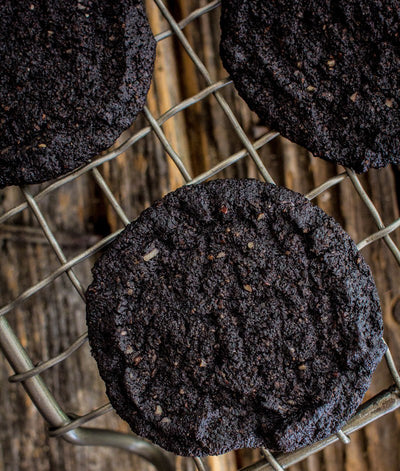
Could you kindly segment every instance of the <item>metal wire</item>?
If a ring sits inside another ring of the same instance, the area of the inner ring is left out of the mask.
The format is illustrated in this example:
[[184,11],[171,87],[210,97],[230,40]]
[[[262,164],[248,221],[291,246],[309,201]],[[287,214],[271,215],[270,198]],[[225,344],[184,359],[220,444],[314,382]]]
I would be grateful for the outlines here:
[[[361,406],[359,410],[348,422],[343,428],[343,433],[350,434],[364,427],[370,423],[394,411],[400,407],[400,401],[399,390],[393,387],[383,391]],[[290,453],[278,454],[275,458],[284,469],[291,466],[320,451],[339,440],[338,436],[334,434],[323,440]],[[265,471],[274,469],[271,464],[263,460],[241,469],[241,471]]]
[[206,467],[202,459],[198,457],[194,457],[193,460],[194,463],[198,471],[207,471]]
[[77,338],[77,340],[71,344],[68,348],[56,356],[46,361],[42,362],[37,366],[23,373],[13,375],[9,377],[9,382],[19,382],[24,381],[30,378],[43,372],[59,363],[70,356],[74,352],[84,345],[84,343],[88,340],[88,336],[87,331]]
[[281,465],[269,450],[262,446],[261,450],[262,454],[274,471],[284,471],[284,469]]
[[[110,431],[81,427],[86,423],[112,410],[111,404],[107,403],[81,416],[66,414],[50,392],[39,374],[62,362],[86,344],[87,332],[83,333],[67,348],[54,357],[34,366],[27,353],[4,317],[32,296],[51,284],[60,276],[66,274],[84,302],[84,288],[72,268],[109,244],[122,230],[114,232],[68,261],[38,204],[40,200],[62,186],[89,172],[125,227],[130,221],[98,169],[104,163],[116,158],[141,139],[153,132],[178,169],[187,184],[196,184],[204,181],[244,158],[251,157],[264,181],[274,183],[272,177],[256,151],[277,137],[280,133],[269,131],[252,143],[240,125],[233,111],[220,93],[221,89],[233,85],[229,77],[215,82],[193,49],[182,30],[191,22],[217,8],[220,2],[215,0],[195,10],[177,24],[162,0],[152,0],[169,24],[170,28],[155,35],[156,41],[161,41],[173,35],[178,39],[199,73],[206,81],[208,87],[172,107],[158,118],[154,117],[146,106],[144,113],[149,125],[142,128],[115,148],[106,152],[88,164],[56,180],[33,196],[29,187],[20,187],[25,201],[0,216],[0,225],[27,208],[33,213],[60,263],[58,268],[39,282],[24,291],[0,309],[0,344],[15,373],[8,379],[12,382],[21,382],[36,406],[50,426],[50,436],[60,436],[73,443],[81,445],[108,445],[127,449],[149,460],[159,469],[170,471],[171,463],[157,448],[131,435]],[[243,146],[243,148],[201,174],[192,178],[179,155],[172,146],[162,129],[164,123],[187,108],[203,100],[210,95],[214,96]],[[338,440],[349,443],[348,435],[376,419],[400,407],[400,377],[388,348],[385,358],[395,386],[377,395],[362,407],[339,432],[317,443],[294,452],[275,456],[267,449],[261,449],[264,459],[246,468],[246,471],[257,471],[271,469],[280,471]],[[380,215],[354,172],[347,169],[342,174],[332,177],[305,195],[311,200],[349,178],[376,223],[378,230],[358,243],[359,250],[382,238],[400,266],[400,251],[389,234],[400,227],[400,218],[385,226]],[[193,458],[198,471],[206,471],[204,462],[199,458]]]

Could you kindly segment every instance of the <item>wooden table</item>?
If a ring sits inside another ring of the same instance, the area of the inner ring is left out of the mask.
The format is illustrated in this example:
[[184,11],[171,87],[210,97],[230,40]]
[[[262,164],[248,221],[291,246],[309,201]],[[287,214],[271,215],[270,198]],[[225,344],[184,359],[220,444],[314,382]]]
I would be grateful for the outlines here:
[[[59,439],[48,438],[46,425],[20,385],[8,384],[7,378],[12,372],[4,358],[0,355],[0,470],[14,471],[79,470],[113,470],[150,469],[146,462],[124,451],[108,448],[75,447]],[[7,318],[35,362],[50,358],[64,349],[86,329],[84,306],[65,275],[9,313]],[[68,260],[112,232],[124,226],[99,188],[93,174],[86,174],[40,200],[40,207]],[[184,180],[152,132],[117,158],[98,169],[130,220],[155,199],[183,184]],[[196,176],[244,147],[213,95],[167,121],[163,128],[166,136],[192,175]],[[1,306],[5,304],[58,267],[58,262],[31,211],[24,210],[0,227],[1,266],[0,275]],[[291,468],[295,470],[396,471],[400,469],[400,415],[397,411],[353,434],[351,444],[345,446],[339,443]],[[148,98],[149,111],[156,117],[184,99],[194,95],[207,86],[177,39],[173,37],[159,42],[153,85]],[[107,401],[87,344],[62,363],[41,375],[65,410],[83,414]],[[275,182],[300,192],[305,193],[344,170],[314,157],[306,151],[284,139],[278,137],[258,151]],[[385,338],[400,365],[400,303],[399,268],[382,239],[365,248],[363,254],[371,266],[379,291],[385,320]],[[336,218],[357,242],[378,229],[348,178],[317,198],[319,206]],[[186,27],[184,33],[216,82],[227,77],[218,57],[219,29],[219,10],[215,9]],[[360,177],[361,182],[387,225],[399,216],[399,169],[389,167]],[[250,140],[254,141],[267,130],[236,94],[233,85],[226,85],[221,92],[231,106]],[[260,458],[259,451],[242,451],[206,459],[212,471],[233,470]],[[219,173],[218,177],[261,177],[251,158],[245,158]],[[206,5],[206,0],[171,0],[166,3],[177,20],[184,18],[196,8]],[[13,187],[0,191],[0,214],[24,200],[20,190]],[[367,398],[392,383],[387,370],[381,363],[376,373]],[[152,0],[147,0],[148,12],[153,30],[158,33],[169,27]],[[128,427],[115,414],[111,413],[96,420],[92,425],[128,431]],[[93,257],[75,267],[84,287],[90,282]],[[193,469],[192,461],[176,458],[177,469]],[[133,134],[147,123],[142,115],[129,132]],[[38,192],[41,187],[32,187],[32,193]],[[398,243],[398,233],[391,236]]]

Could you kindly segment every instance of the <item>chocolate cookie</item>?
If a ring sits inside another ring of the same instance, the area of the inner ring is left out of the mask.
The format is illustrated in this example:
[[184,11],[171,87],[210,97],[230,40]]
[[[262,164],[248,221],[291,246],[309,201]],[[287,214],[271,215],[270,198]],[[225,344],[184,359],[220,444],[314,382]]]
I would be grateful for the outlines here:
[[350,167],[360,173],[371,167],[378,168],[393,163],[400,163],[400,3],[393,0],[340,0],[333,2],[321,0],[277,0],[269,2],[262,0],[222,0],[222,24],[221,57],[241,96],[263,121],[289,139],[305,147],[315,155]]
[[111,402],[119,415],[129,423],[133,431],[180,455],[219,454],[235,448],[266,446],[275,450],[289,451],[323,438],[339,429],[356,410],[370,383],[371,375],[385,350],[382,338],[382,319],[375,285],[369,269],[352,240],[334,220],[298,193],[254,180],[218,180],[203,184],[181,188],[155,203],[124,231],[93,267],[93,282],[87,292],[87,320],[90,344]]
[[142,0],[81,0],[73,3],[54,0],[3,0],[0,5],[0,187],[12,184],[38,183],[59,176],[80,166],[97,154],[111,146],[119,135],[131,125],[138,112],[143,108],[151,79],[155,54],[155,42],[146,17]]

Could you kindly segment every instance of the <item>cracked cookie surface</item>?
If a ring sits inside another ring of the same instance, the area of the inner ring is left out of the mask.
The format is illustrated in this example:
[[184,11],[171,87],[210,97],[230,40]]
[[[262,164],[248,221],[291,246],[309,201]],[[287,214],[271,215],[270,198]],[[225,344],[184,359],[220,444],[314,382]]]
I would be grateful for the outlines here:
[[289,451],[311,443],[337,431],[358,407],[369,385],[372,373],[385,350],[382,338],[382,319],[375,285],[370,270],[351,239],[334,220],[299,194],[284,188],[249,180],[217,180],[203,184],[183,187],[156,202],[125,229],[93,267],[93,281],[87,292],[87,320],[90,345],[111,402],[120,416],[128,422],[134,432],[153,441],[164,448],[181,455],[215,455],[237,448],[265,446],[274,450]]
[[146,17],[142,0],[83,0],[73,3],[56,0],[3,0],[0,7],[0,187],[15,184],[38,183],[60,176],[80,166],[112,145],[122,132],[130,126],[144,105],[152,74],[155,54],[155,42]]
[[400,6],[398,0],[342,0],[331,2],[324,0],[279,0],[268,2],[261,0],[223,0],[221,23],[222,34],[220,50],[224,65],[233,79],[239,94],[267,125],[278,131],[284,136],[308,149],[316,156],[347,166],[359,172],[400,162],[400,28]]

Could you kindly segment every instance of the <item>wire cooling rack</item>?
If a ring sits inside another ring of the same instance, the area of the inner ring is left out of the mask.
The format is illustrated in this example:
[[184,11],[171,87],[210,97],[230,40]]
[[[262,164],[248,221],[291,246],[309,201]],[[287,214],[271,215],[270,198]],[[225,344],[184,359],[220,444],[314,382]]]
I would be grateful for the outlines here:
[[[157,136],[168,157],[172,159],[187,184],[196,184],[204,181],[242,159],[251,158],[263,179],[268,182],[274,183],[270,173],[263,163],[257,151],[278,136],[277,132],[267,132],[255,141],[251,142],[240,125],[234,113],[220,92],[224,88],[233,86],[229,77],[215,82],[182,31],[189,23],[219,7],[220,2],[215,0],[193,11],[178,24],[162,0],[153,0],[153,8],[158,8],[168,23],[170,28],[154,36],[158,42],[173,35],[178,39],[200,75],[208,86],[191,97],[177,104],[156,119],[146,106],[143,113],[149,123],[116,148],[106,153],[85,166],[51,183],[34,196],[28,187],[20,187],[25,201],[0,216],[0,225],[27,208],[34,214],[48,242],[61,263],[56,270],[20,294],[6,305],[0,308],[0,345],[15,373],[8,380],[21,383],[39,411],[50,426],[49,433],[51,437],[61,437],[76,445],[102,445],[113,446],[129,450],[145,458],[161,470],[170,470],[173,466],[160,449],[134,436],[111,430],[101,430],[82,426],[98,417],[111,411],[113,407],[108,403],[81,416],[66,413],[47,387],[40,374],[66,359],[87,342],[87,332],[82,333],[68,348],[57,355],[35,366],[7,321],[5,316],[22,303],[51,284],[60,276],[66,275],[84,302],[84,288],[74,270],[76,266],[114,240],[121,231],[115,231],[72,259],[67,259],[38,204],[40,200],[62,186],[88,173],[92,176],[122,222],[126,226],[130,221],[97,168],[104,163],[116,158],[141,139],[152,132]],[[185,166],[183,160],[174,149],[162,129],[162,125],[179,113],[213,94],[242,144],[241,149],[205,172],[193,177]],[[340,432],[312,445],[290,453],[274,455],[267,449],[261,449],[263,459],[243,469],[247,471],[282,470],[339,440],[349,443],[348,435],[384,415],[400,407],[400,378],[388,348],[385,358],[394,383],[390,388],[379,393],[361,407]],[[396,261],[400,266],[400,250],[389,235],[400,226],[400,218],[385,226],[379,213],[353,171],[347,169],[342,173],[329,179],[304,196],[311,200],[345,180],[349,179],[376,223],[377,231],[367,237],[358,244],[359,250],[380,239],[384,240]],[[199,471],[205,471],[204,462],[199,458],[193,458]]]

